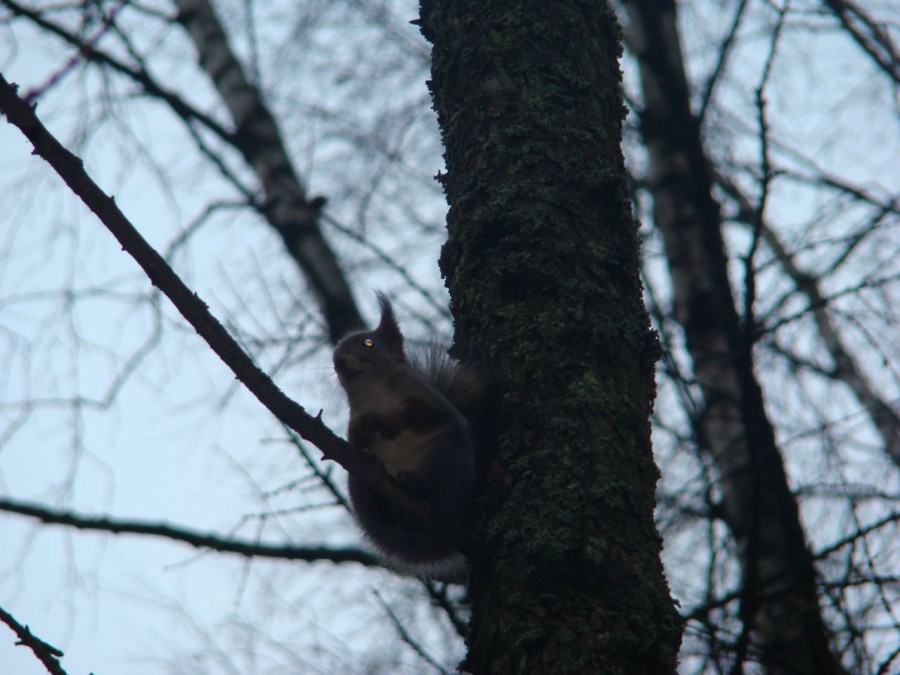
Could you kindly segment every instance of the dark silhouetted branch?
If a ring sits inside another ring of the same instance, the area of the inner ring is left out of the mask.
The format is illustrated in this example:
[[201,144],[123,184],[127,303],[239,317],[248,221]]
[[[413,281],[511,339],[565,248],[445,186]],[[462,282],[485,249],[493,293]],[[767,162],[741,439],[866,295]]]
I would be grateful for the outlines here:
[[852,1],[848,0],[823,0],[823,4],[831,10],[854,41],[869,55],[879,68],[889,75],[895,83],[900,83],[900,55],[895,50],[888,31],[878,26],[877,22]]
[[58,658],[63,656],[63,652],[42,640],[33,634],[27,625],[21,624],[10,614],[0,607],[0,620],[13,630],[20,640],[15,644],[28,647],[41,662],[46,670],[53,675],[68,675],[62,667]]
[[279,545],[231,539],[212,534],[202,533],[160,522],[156,523],[113,519],[115,518],[86,516],[68,511],[52,510],[42,506],[0,497],[0,511],[34,518],[44,523],[71,527],[76,529],[103,532],[111,534],[131,534],[157,537],[188,544],[196,548],[207,549],[225,553],[233,553],[247,557],[299,560],[311,562],[322,560],[336,563],[355,562],[369,566],[378,565],[377,561],[371,554],[356,548],[320,547],[307,547],[291,545]]
[[436,520],[425,502],[411,494],[390,477],[373,457],[354,450],[348,443],[333,433],[318,416],[310,416],[304,408],[284,394],[280,389],[250,358],[209,310],[205,302],[183,282],[165,260],[142,236],[117,206],[113,198],[105,194],[84,169],[82,160],[66,149],[42,124],[31,107],[18,96],[16,86],[11,84],[0,73],[0,110],[32,143],[35,152],[51,165],[70,188],[95,214],[146,273],[151,283],[170,299],[180,313],[255,397],[282,422],[321,450],[325,458],[335,461],[388,498],[401,509],[427,526],[457,542],[460,550],[469,552],[475,549],[462,535],[453,537]]
[[[177,0],[178,20],[186,29],[198,52],[200,65],[210,78],[231,117],[233,131],[228,129],[156,80],[142,63],[138,54],[130,54],[138,63],[137,67],[127,64],[48,19],[43,13],[11,0],[0,0],[16,16],[22,17],[77,48],[84,59],[100,64],[134,81],[146,94],[163,102],[192,129],[192,123],[199,123],[239,153],[255,175],[265,194],[264,204],[254,204],[267,222],[282,238],[287,250],[305,276],[324,316],[331,342],[335,343],[349,332],[362,327],[362,320],[336,256],[322,234],[318,223],[325,198],[308,198],[305,187],[294,168],[275,119],[257,88],[248,80],[211,5],[203,0]],[[220,161],[213,159],[224,175],[243,191]],[[212,157],[200,142],[201,151]]]
[[760,223],[763,239],[772,251],[785,272],[793,281],[797,290],[807,298],[808,306],[807,311],[811,311],[819,334],[834,365],[829,371],[817,369],[820,374],[845,383],[865,408],[883,441],[886,452],[893,462],[900,467],[900,418],[891,403],[883,398],[865,375],[851,352],[844,343],[828,311],[829,300],[822,291],[820,279],[799,267],[793,256],[779,237],[736,184],[718,171],[715,178],[718,185],[737,203],[739,211],[737,219],[754,228]]

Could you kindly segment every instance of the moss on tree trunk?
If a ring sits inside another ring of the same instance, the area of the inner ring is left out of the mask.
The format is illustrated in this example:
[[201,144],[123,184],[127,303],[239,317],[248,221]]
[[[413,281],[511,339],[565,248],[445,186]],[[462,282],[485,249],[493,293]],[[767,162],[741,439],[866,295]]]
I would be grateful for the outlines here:
[[466,668],[476,673],[674,673],[681,628],[659,561],[661,543],[652,518],[658,472],[651,455],[649,416],[654,396],[654,364],[659,350],[641,298],[638,241],[627,193],[621,147],[620,43],[616,20],[603,2],[489,2],[422,0],[422,28],[433,45],[432,91],[446,150],[447,173],[441,177],[449,201],[448,238],[440,261],[453,299],[457,353],[478,364],[497,387],[494,451],[479,512],[484,555],[475,561],[472,584],[473,612]]

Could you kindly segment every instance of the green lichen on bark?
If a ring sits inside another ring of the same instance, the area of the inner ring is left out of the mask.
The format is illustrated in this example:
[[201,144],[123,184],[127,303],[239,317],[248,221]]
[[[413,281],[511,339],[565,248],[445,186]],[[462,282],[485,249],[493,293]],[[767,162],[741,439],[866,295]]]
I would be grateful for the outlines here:
[[681,628],[658,560],[661,544],[652,519],[657,471],[650,448],[648,419],[654,395],[653,371],[659,348],[641,299],[636,226],[631,215],[620,146],[623,105],[620,92],[618,24],[605,3],[584,1],[476,2],[469,0],[422,0],[422,30],[433,46],[432,91],[444,141],[447,173],[440,177],[450,204],[447,241],[440,262],[453,298],[457,353],[478,364],[497,387],[496,440],[480,511],[485,556],[475,563],[468,668],[477,673],[555,672],[674,673]]

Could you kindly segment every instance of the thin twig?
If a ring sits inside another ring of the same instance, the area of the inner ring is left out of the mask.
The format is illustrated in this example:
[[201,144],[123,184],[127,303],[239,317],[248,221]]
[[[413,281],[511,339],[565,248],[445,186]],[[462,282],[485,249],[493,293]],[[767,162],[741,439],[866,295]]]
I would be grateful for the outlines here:
[[431,656],[425,651],[424,647],[415,640],[400,620],[396,614],[382,597],[376,589],[375,595],[382,607],[385,611],[393,624],[401,640],[409,646],[424,661],[443,675],[450,675],[448,670],[442,666]]
[[68,675],[62,667],[58,659],[64,655],[62,651],[42,640],[33,634],[27,625],[22,625],[10,614],[0,607],[0,620],[12,629],[20,640],[15,644],[28,647],[41,662],[46,670],[53,675]]
[[96,531],[112,534],[131,534],[157,537],[188,544],[196,548],[204,549],[250,557],[305,561],[330,561],[336,563],[356,562],[368,566],[379,566],[378,562],[371,554],[354,547],[307,547],[291,545],[279,545],[225,538],[214,534],[202,533],[168,524],[115,519],[106,517],[92,517],[68,511],[56,511],[40,506],[6,498],[0,498],[0,511],[34,518],[46,524],[61,525],[81,530]]

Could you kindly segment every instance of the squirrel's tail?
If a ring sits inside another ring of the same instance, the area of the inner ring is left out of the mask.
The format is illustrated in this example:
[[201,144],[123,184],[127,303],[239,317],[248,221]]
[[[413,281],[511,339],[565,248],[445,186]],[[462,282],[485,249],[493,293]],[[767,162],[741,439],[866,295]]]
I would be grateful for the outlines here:
[[476,370],[449,356],[445,347],[434,341],[426,347],[413,353],[410,359],[412,366],[427,379],[429,383],[453,405],[469,423],[473,435],[477,438],[483,419],[488,397],[486,383]]

